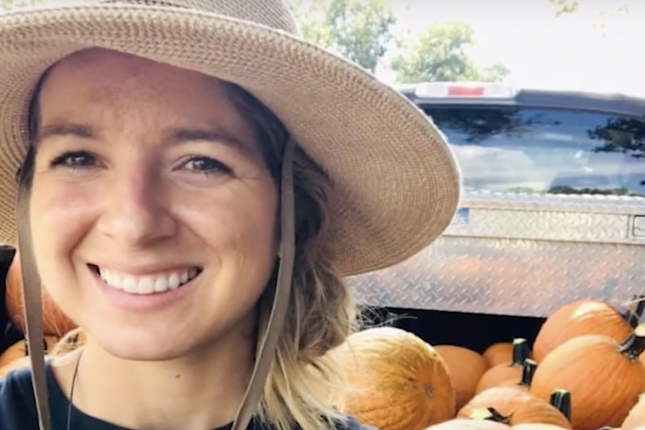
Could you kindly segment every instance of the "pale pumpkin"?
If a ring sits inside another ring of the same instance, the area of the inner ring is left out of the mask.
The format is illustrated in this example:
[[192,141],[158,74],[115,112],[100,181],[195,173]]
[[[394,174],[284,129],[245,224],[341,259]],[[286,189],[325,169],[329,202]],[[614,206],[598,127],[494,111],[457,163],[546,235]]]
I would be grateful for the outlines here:
[[526,340],[522,338],[515,338],[513,344],[513,352],[512,359],[508,362],[489,368],[482,376],[477,385],[476,393],[479,393],[489,388],[502,385],[511,382],[519,382],[521,378],[523,369],[524,361],[530,357],[530,351]]
[[489,420],[454,419],[453,419],[428,427],[428,430],[510,430],[510,427],[504,424]]
[[381,430],[422,430],[430,426],[453,418],[455,411],[455,396],[446,364],[432,346],[412,333],[393,327],[380,327],[369,329],[353,334],[339,347],[329,352],[328,358],[340,364],[347,379],[348,388],[342,412],[354,416],[364,424],[373,426]]
[[474,395],[479,380],[488,368],[488,364],[485,358],[480,354],[474,351],[464,347],[452,345],[437,345],[434,348],[442,357],[448,368],[456,398],[456,408],[459,409],[465,405]]
[[542,423],[556,425],[570,430],[572,427],[570,422],[562,412],[548,402],[538,398],[523,390],[512,387],[493,387],[478,394],[456,414],[458,418],[482,419],[495,420],[512,426],[525,423]]
[[634,308],[628,310],[627,314],[623,314],[608,303],[598,300],[579,300],[562,307],[548,317],[540,329],[533,346],[533,357],[539,363],[554,349],[566,341],[578,336],[593,334],[606,335],[618,341],[622,341],[630,335],[634,327],[638,324],[638,320],[643,312],[643,300],[638,300]]
[[621,430],[633,430],[641,426],[645,425],[645,394],[641,394],[637,402],[630,410],[627,416],[623,422],[621,426]]
[[[26,329],[24,310],[25,305],[22,288],[22,284],[23,286],[20,260],[18,251],[16,251],[6,276],[6,307],[9,318],[12,324],[21,332],[25,333]],[[43,330],[45,335],[51,335],[60,337],[77,326],[70,318],[66,316],[54,302],[44,288],[41,288],[42,294]]]
[[624,342],[618,342],[609,336],[597,335],[589,335],[576,337],[565,342],[550,352],[538,366],[531,385],[530,392],[539,398],[548,399],[553,391],[560,388],[565,389],[571,393],[572,424],[576,430],[595,430],[603,426],[618,427],[623,423],[641,393],[645,391],[645,367],[638,361],[638,357],[645,349],[645,324],[640,324]]

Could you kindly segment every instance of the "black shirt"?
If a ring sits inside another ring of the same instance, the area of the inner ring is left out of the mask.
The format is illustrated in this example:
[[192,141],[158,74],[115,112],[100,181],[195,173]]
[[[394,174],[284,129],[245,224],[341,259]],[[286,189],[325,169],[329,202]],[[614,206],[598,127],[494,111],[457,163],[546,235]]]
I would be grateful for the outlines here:
[[[5,379],[0,378],[0,430],[38,430],[38,422],[31,376],[30,368],[24,368],[10,373]],[[53,430],[67,430],[67,417],[70,404],[67,398],[56,381],[51,366],[46,366],[46,372]],[[71,406],[71,430],[129,430],[89,416]],[[337,426],[334,430],[376,430],[370,427],[363,426],[351,418],[347,423]],[[252,422],[247,430],[270,430],[258,422]],[[228,425],[215,430],[229,430],[232,424]]]

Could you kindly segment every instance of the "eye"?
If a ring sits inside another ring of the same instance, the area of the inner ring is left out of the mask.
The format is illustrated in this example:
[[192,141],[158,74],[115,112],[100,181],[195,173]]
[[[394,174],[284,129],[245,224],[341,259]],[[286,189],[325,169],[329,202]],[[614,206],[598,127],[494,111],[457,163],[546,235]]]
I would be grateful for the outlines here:
[[52,167],[63,166],[74,168],[93,166],[99,164],[96,156],[89,152],[85,151],[77,151],[75,152],[67,152],[60,155],[52,160],[50,164]]
[[198,156],[194,156],[189,159],[184,165],[186,169],[195,171],[199,173],[208,174],[219,174],[223,173],[228,174],[232,174],[233,172],[231,168],[219,161],[208,157]]

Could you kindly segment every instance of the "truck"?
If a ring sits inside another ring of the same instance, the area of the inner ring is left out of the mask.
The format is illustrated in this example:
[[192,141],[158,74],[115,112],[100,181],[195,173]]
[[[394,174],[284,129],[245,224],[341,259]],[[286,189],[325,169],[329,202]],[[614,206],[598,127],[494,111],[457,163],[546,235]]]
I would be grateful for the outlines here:
[[[545,318],[561,306],[581,298],[598,298],[619,306],[633,296],[645,293],[645,98],[616,94],[523,88],[496,83],[433,82],[399,86],[398,90],[428,116],[447,138],[460,166],[463,183],[462,200],[452,223],[436,243],[397,266],[347,279],[372,323],[393,325],[411,331],[433,344],[454,344],[481,351],[495,342],[508,342],[518,336],[532,342]],[[23,336],[11,326],[5,310],[4,295],[0,289],[0,327],[7,327],[0,337],[0,352]],[[0,279],[4,279],[14,251],[7,247],[0,249]]]
[[510,341],[517,336],[533,340],[545,318],[564,305],[580,299],[597,298],[621,307],[630,299],[645,292],[645,99],[630,95],[542,88],[520,88],[498,83],[431,82],[399,86],[399,90],[434,122],[446,137],[460,166],[463,181],[461,203],[452,223],[437,242],[410,259],[394,267],[348,279],[361,303],[371,310],[377,322],[392,324],[419,334],[432,343],[458,344],[480,351],[493,343]]

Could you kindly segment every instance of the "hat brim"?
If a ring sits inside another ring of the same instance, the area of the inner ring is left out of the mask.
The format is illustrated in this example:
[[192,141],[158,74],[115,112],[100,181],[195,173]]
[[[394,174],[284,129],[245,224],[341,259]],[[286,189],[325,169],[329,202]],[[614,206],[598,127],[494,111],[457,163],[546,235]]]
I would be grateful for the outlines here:
[[73,52],[92,47],[111,49],[193,70],[235,83],[249,91],[268,106],[284,123],[303,150],[323,167],[333,181],[335,191],[331,204],[331,240],[334,245],[336,266],[343,275],[354,275],[387,267],[402,262],[432,243],[450,223],[458,204],[460,187],[456,162],[441,133],[420,110],[392,88],[346,60],[285,32],[219,15],[162,7],[111,5],[54,7],[0,14],[0,122],[2,129],[0,149],[0,241],[15,246],[17,233],[15,205],[17,195],[16,172],[25,155],[28,142],[26,131],[28,103],[38,79],[51,65]]

